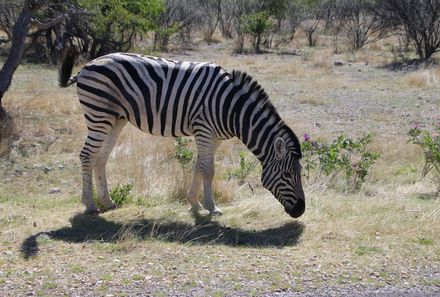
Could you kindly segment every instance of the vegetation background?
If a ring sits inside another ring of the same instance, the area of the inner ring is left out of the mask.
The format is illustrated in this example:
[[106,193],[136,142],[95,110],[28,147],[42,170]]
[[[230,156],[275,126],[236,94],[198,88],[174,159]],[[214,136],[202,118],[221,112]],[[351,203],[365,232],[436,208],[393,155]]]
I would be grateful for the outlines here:
[[[423,130],[438,142],[440,72],[437,52],[440,47],[440,2],[409,0],[372,1],[350,0],[317,1],[309,0],[222,1],[172,0],[105,1],[22,0],[0,2],[0,50],[4,64],[0,74],[0,152],[0,296],[125,296],[142,295],[165,296],[304,296],[398,294],[433,296],[440,293],[440,225],[439,174],[434,170],[426,172],[426,160],[438,165],[439,146],[434,143],[427,155],[421,146],[422,140],[412,138],[407,131]],[[73,43],[81,54],[77,69],[96,56],[115,51],[130,51],[180,60],[212,61],[228,69],[245,70],[260,82],[283,117],[310,150],[310,173],[304,177],[307,211],[299,220],[293,220],[285,214],[281,206],[259,183],[260,168],[255,159],[238,140],[225,141],[216,157],[216,197],[225,213],[210,220],[196,220],[188,214],[185,198],[195,152],[194,143],[189,139],[167,139],[148,136],[131,127],[125,129],[111,156],[108,171],[113,196],[120,208],[96,217],[83,216],[80,201],[81,175],[78,155],[87,133],[74,88],[60,90],[56,85],[57,64],[65,48]],[[350,188],[342,169],[358,170],[363,154],[378,153],[359,185]],[[366,134],[370,139],[361,150],[352,149],[351,161],[346,163],[347,150]],[[337,149],[343,163],[324,163],[319,158]]]

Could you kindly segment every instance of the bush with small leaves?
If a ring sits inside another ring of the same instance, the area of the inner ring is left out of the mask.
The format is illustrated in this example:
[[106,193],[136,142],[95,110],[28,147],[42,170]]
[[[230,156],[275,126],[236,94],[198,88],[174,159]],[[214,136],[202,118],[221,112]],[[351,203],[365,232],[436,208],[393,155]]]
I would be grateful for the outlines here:
[[179,137],[178,136],[175,140],[175,157],[181,166],[184,171],[186,171],[190,169],[193,163],[193,159],[194,153],[189,146],[190,142],[191,144],[191,139]]
[[309,135],[305,134],[302,146],[304,167],[306,174],[308,180],[313,172],[318,176],[323,175],[329,177],[331,181],[341,174],[345,177],[348,190],[353,191],[359,190],[367,177],[369,168],[371,167],[380,155],[380,153],[369,151],[366,146],[371,143],[373,139],[372,134],[367,134],[357,139],[353,139],[349,138],[344,135],[340,135],[337,139],[330,143],[326,143],[319,140],[311,141]]
[[114,202],[117,208],[127,204],[132,202],[132,197],[130,193],[130,192],[133,188],[133,183],[128,183],[126,184],[117,184],[110,192],[110,197]]
[[419,127],[415,127],[411,129],[408,133],[411,142],[415,144],[420,146],[423,150],[425,164],[422,172],[422,176],[424,177],[431,172],[436,178],[438,182],[438,192],[440,192],[440,121],[434,125],[433,133],[428,131],[420,129]]
[[246,157],[246,153],[242,151],[239,153],[240,161],[239,168],[235,169],[230,172],[230,175],[235,178],[238,179],[239,183],[242,184],[246,181],[245,180],[255,168],[258,164],[258,160],[254,159],[254,160],[247,158]]
[[[118,183],[110,192],[109,195],[115,204],[116,207],[118,208],[130,203],[133,201],[133,197],[130,193],[133,187],[133,183],[121,184]],[[97,194],[94,190],[93,194],[93,198],[95,203],[99,209],[104,209],[105,207],[100,202],[97,198]]]

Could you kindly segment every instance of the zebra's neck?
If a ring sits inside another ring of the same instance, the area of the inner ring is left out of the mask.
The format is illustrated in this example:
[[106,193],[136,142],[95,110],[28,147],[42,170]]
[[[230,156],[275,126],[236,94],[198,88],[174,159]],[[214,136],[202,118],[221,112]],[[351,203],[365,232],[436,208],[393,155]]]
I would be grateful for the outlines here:
[[272,160],[273,152],[273,144],[276,138],[282,135],[282,130],[285,125],[278,115],[270,113],[261,115],[256,119],[245,120],[241,130],[237,136],[257,158],[258,158],[262,165],[268,164]]
[[[238,137],[259,160],[263,165],[271,160],[273,149],[272,145],[276,138],[283,135],[283,130],[290,130],[284,123],[262,87],[245,72],[234,71],[229,79],[231,84],[226,96],[222,97],[224,102],[223,107],[219,111],[221,115],[222,126],[226,128],[226,133],[219,133],[222,134]],[[210,108],[213,108],[211,104]]]

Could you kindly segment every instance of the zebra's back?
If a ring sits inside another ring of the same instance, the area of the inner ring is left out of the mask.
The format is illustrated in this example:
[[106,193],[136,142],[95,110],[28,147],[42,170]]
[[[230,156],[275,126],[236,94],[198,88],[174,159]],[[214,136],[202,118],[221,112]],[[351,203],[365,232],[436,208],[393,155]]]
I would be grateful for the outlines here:
[[82,69],[77,78],[78,94],[82,105],[86,113],[86,118],[90,121],[99,122],[100,115],[107,114],[118,118],[125,117],[134,125],[140,129],[153,135],[172,136],[193,135],[192,125],[194,120],[199,114],[203,105],[207,103],[207,98],[212,97],[215,91],[214,89],[219,80],[226,79],[227,73],[219,66],[211,63],[195,62],[182,62],[153,57],[149,57],[133,54],[117,53],[104,56],[91,61]]

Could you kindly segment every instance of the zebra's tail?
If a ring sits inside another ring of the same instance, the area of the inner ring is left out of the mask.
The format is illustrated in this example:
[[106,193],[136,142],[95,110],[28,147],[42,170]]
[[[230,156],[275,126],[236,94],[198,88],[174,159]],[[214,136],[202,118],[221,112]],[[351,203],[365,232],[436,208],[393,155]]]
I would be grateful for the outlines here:
[[58,79],[58,86],[64,88],[76,83],[77,79],[77,76],[71,77],[72,72],[76,57],[77,57],[78,53],[76,47],[72,46],[67,49],[66,50],[63,56],[59,70]]

